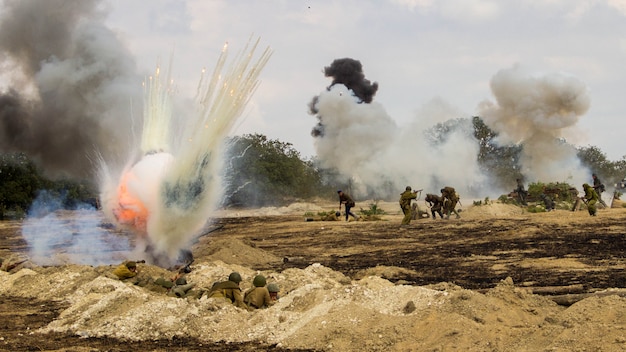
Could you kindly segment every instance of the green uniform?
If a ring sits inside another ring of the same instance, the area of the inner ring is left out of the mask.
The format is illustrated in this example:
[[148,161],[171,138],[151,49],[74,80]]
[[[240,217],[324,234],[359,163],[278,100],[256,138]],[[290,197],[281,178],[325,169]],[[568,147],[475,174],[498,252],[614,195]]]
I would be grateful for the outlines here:
[[411,218],[411,200],[416,199],[418,195],[409,189],[404,191],[401,195],[399,202],[401,208],[403,212],[404,216],[402,223],[404,225],[410,224]]
[[588,211],[591,216],[596,216],[596,204],[599,198],[599,197],[596,191],[588,184],[586,182],[583,186],[585,193],[584,199],[585,197],[585,200],[586,198]]
[[444,212],[446,215],[446,219],[449,219],[450,214],[453,213],[455,214],[457,219],[461,217],[455,209],[459,199],[458,195],[453,187],[444,187],[441,191],[443,200],[443,204]]
[[208,293],[208,297],[212,298],[217,297],[225,298],[229,300],[236,306],[240,308],[246,309],[247,307],[243,300],[240,287],[238,283],[231,281],[222,281],[214,284]]
[[268,307],[273,304],[268,289],[265,287],[253,287],[245,293],[244,297],[244,301],[248,306],[248,307],[256,309]]
[[113,274],[117,276],[120,280],[125,280],[136,276],[137,274],[138,273],[132,271],[127,267],[126,263],[121,263],[115,270],[114,268]]

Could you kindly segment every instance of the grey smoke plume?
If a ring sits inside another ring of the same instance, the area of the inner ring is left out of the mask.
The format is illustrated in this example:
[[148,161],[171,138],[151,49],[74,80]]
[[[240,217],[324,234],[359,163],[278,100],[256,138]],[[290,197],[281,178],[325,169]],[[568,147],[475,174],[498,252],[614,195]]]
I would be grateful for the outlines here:
[[577,157],[575,148],[563,142],[566,137],[572,136],[576,131],[574,127],[579,120],[589,109],[590,99],[586,85],[575,77],[560,73],[554,73],[543,75],[534,75],[518,65],[498,72],[491,80],[491,89],[497,103],[484,102],[479,105],[480,114],[487,125],[499,134],[498,142],[503,145],[514,144],[523,144],[523,149],[521,161],[523,175],[530,181],[572,181],[577,185],[589,180],[588,171],[583,169]]
[[100,0],[9,0],[3,2],[0,20],[0,62],[5,80],[10,84],[0,94],[0,151],[21,151],[31,156],[51,175],[85,177],[92,174],[94,167],[91,161],[97,149],[106,158],[113,158],[130,143],[131,101],[141,102],[141,78],[137,76],[134,60],[112,31],[103,25],[104,14],[98,7]]
[[[365,80],[360,62],[352,59],[340,59],[333,62],[332,69],[327,68],[324,73],[339,72],[339,77],[358,77],[358,79],[338,79],[333,76],[333,84],[314,98],[309,105],[310,112],[320,121],[312,131],[317,157],[323,167],[336,169],[345,179],[351,179],[354,186],[353,192],[355,196],[372,196],[380,198],[395,198],[408,185],[417,188],[424,188],[425,193],[439,193],[444,186],[453,186],[466,196],[475,194],[487,180],[476,163],[479,146],[473,135],[473,127],[469,119],[457,125],[447,139],[436,145],[429,144],[424,135],[425,130],[440,122],[460,118],[462,114],[437,98],[420,110],[408,126],[401,127],[388,115],[383,106],[372,100],[378,86]],[[352,87],[371,94],[359,96],[348,84],[358,82]]]

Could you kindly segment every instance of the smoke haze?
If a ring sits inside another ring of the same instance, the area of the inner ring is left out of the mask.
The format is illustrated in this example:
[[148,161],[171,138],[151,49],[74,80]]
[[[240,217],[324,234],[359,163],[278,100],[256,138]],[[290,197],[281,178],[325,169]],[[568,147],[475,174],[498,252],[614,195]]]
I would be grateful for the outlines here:
[[523,144],[521,160],[522,172],[527,180],[532,181],[544,180],[567,181],[577,186],[589,180],[589,171],[582,168],[574,147],[563,142],[564,139],[576,133],[575,125],[590,107],[590,99],[586,85],[577,78],[559,73],[540,75],[533,75],[519,65],[497,72],[491,80],[491,90],[497,102],[484,102],[480,104],[480,115],[488,126],[499,133],[498,142],[502,145]]
[[94,174],[93,159],[97,149],[105,158],[114,158],[129,144],[131,125],[131,101],[141,102],[141,78],[137,76],[134,61],[112,31],[103,25],[104,14],[98,7],[100,0],[51,0],[47,1],[21,0],[17,1],[4,1],[0,19],[0,64],[4,73],[3,79],[10,83],[0,94],[0,151],[26,152],[52,176],[71,176],[83,178]]
[[[439,193],[444,186],[453,186],[467,195],[475,193],[483,187],[486,181],[477,164],[479,145],[473,137],[472,121],[461,122],[455,126],[449,138],[433,146],[424,136],[425,129],[439,122],[460,117],[453,108],[439,100],[434,100],[417,113],[413,121],[404,128],[399,127],[387,113],[382,105],[371,100],[378,87],[375,82],[366,89],[370,82],[364,78],[360,62],[352,59],[334,60],[330,67],[341,66],[343,70],[325,68],[326,76],[340,71],[340,77],[359,77],[359,79],[349,79],[333,77],[333,84],[313,99],[309,105],[310,113],[315,115],[319,122],[312,133],[317,156],[323,167],[335,169],[348,180],[352,181],[355,195],[385,198],[399,194],[408,184],[415,188],[424,188],[425,193]],[[368,91],[370,95],[360,96],[355,92]],[[356,71],[352,74],[344,71],[351,68]],[[337,65],[338,62],[350,64]]]
[[[353,190],[356,196],[376,196],[384,198],[400,193],[406,185],[423,189],[428,193],[437,193],[445,186],[452,186],[467,197],[498,197],[504,190],[493,189],[487,175],[483,173],[477,162],[480,150],[470,118],[463,119],[463,114],[439,99],[434,99],[424,106],[406,127],[398,126],[379,103],[373,101],[373,95],[359,96],[356,91],[362,92],[365,80],[360,62],[352,59],[335,60],[324,72],[328,76],[336,73],[340,77],[333,77],[333,84],[309,102],[309,110],[319,121],[312,131],[317,156],[322,166],[335,169],[355,186]],[[520,165],[526,182],[566,182],[579,186],[589,178],[589,172],[581,167],[575,148],[564,141],[566,137],[574,136],[576,124],[589,108],[590,100],[586,85],[575,77],[557,73],[535,76],[517,66],[496,72],[491,81],[491,87],[496,103],[486,101],[479,104],[479,115],[489,127],[499,134],[497,141],[501,146],[523,144]],[[373,84],[369,92],[375,93],[377,85]],[[437,131],[434,126],[439,126],[448,131]],[[353,74],[347,73],[348,68],[355,70]],[[358,77],[358,79],[347,79],[343,77]]]

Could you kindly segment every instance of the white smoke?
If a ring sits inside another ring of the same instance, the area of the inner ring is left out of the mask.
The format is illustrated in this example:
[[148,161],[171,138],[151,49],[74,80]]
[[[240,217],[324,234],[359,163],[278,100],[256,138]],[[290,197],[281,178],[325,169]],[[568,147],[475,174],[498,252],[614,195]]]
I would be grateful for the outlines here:
[[397,125],[386,112],[383,106],[377,102],[363,103],[343,84],[334,84],[329,89],[322,92],[314,102],[313,108],[323,126],[321,133],[315,140],[317,156],[324,167],[334,168],[353,181],[355,195],[372,195],[384,198],[398,194],[409,184],[415,189],[423,188],[425,193],[439,193],[444,186],[452,186],[467,196],[474,195],[481,190],[487,179],[481,172],[477,162],[479,146],[473,135],[473,128],[470,120],[460,121],[454,128],[447,139],[436,145],[430,144],[423,133],[437,122],[461,117],[460,113],[438,99],[432,101],[419,112],[408,126],[402,127]]
[[497,141],[500,145],[523,144],[523,149],[521,159],[522,173],[527,181],[558,182],[567,182],[579,185],[588,179],[589,172],[582,167],[576,153],[576,149],[568,144],[564,143],[564,139],[576,131],[574,127],[579,120],[589,109],[590,99],[586,85],[575,77],[561,73],[554,73],[542,75],[534,75],[517,65],[511,68],[499,71],[491,80],[491,89],[497,103],[487,101],[479,104],[480,115],[488,126],[500,134]]
[[144,245],[148,261],[160,265],[170,265],[206,225],[212,211],[221,197],[222,188],[220,182],[223,140],[235,122],[240,116],[259,83],[258,76],[272,54],[268,48],[253,61],[260,40],[252,41],[232,60],[227,60],[229,46],[225,45],[212,73],[206,78],[204,70],[198,85],[198,94],[192,108],[184,111],[174,111],[173,92],[167,69],[164,78],[159,67],[146,84],[144,104],[144,122],[140,140],[135,147],[128,151],[129,157],[126,166],[120,171],[102,159],[100,171],[100,186],[103,211],[110,220],[119,226],[130,230],[138,235],[138,244]]
[[28,244],[30,260],[40,265],[57,265],[71,263],[89,265],[103,265],[115,263],[129,256],[131,252],[131,245],[128,237],[117,232],[104,229],[102,214],[91,205],[87,204],[77,204],[71,211],[64,211],[64,197],[42,191],[32,204],[21,230],[22,235]]

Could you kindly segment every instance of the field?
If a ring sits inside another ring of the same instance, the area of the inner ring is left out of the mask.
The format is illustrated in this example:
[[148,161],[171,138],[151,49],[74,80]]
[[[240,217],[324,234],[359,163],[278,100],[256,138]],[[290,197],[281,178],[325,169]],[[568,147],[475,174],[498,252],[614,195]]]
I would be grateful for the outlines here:
[[[25,269],[13,274],[0,272],[3,283],[0,289],[0,349],[15,351],[119,351],[142,350],[167,351],[576,351],[626,351],[626,257],[626,209],[602,209],[595,218],[582,211],[559,210],[546,213],[528,213],[521,208],[500,203],[464,207],[460,219],[421,219],[400,227],[401,216],[396,203],[379,203],[386,212],[378,221],[320,221],[315,214],[335,209],[333,204],[298,203],[289,207],[220,212],[192,248],[195,259],[187,279],[200,289],[226,277],[233,269],[243,275],[242,289],[249,288],[253,276],[260,272],[281,286],[280,301],[268,309],[248,312],[212,299],[180,299],[153,292],[109,278],[113,265],[93,266],[70,264]],[[19,235],[20,222],[3,222],[0,232],[0,254],[26,252],[28,245]],[[171,274],[161,268],[140,264],[142,275],[153,277]],[[367,209],[368,201],[356,206]]]

